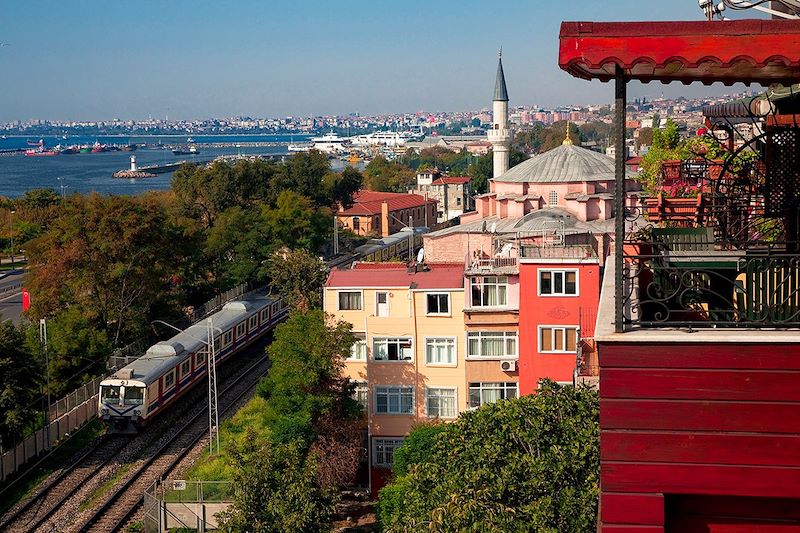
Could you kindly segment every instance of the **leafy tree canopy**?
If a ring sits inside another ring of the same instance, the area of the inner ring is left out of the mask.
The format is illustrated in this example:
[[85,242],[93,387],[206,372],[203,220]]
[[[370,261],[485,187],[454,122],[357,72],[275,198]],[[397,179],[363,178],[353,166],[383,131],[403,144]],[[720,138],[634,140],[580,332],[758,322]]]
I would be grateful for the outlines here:
[[325,263],[316,256],[304,250],[294,250],[285,249],[275,252],[268,260],[267,267],[269,274],[271,289],[282,296],[291,306],[303,308],[314,308],[322,306],[321,295],[322,288],[327,278],[327,269]]
[[40,387],[44,377],[44,368],[26,347],[23,333],[8,321],[3,321],[0,326],[0,435],[7,448],[21,436],[24,430],[30,426],[37,416],[37,409],[41,405],[33,405],[40,396]]
[[[446,532],[514,532],[533,531],[549,533],[585,532],[594,530],[596,520],[599,473],[599,405],[597,392],[584,387],[564,387],[545,381],[537,394],[507,401],[498,401],[466,414],[434,435],[431,453],[419,452],[420,462],[409,466],[406,474],[397,476],[381,493],[379,517],[385,530],[390,532],[428,530]],[[409,444],[429,445],[427,439],[410,439]]]

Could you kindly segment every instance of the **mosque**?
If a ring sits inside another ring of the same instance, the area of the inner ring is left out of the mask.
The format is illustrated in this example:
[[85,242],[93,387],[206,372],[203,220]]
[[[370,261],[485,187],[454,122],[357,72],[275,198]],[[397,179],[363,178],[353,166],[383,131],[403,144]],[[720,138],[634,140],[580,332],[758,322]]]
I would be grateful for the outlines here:
[[[487,135],[493,150],[493,177],[489,182],[489,192],[475,197],[475,211],[461,215],[461,224],[430,233],[425,238],[426,256],[430,262],[464,262],[464,249],[473,258],[520,255],[520,248],[589,246],[601,263],[608,254],[613,236],[615,215],[613,204],[615,184],[614,158],[573,144],[568,135],[561,146],[533,157],[509,169],[509,155],[513,137],[508,118],[508,94],[501,56],[498,61],[493,100],[493,124]],[[626,207],[634,210],[640,205],[640,186],[632,171],[626,181]]]

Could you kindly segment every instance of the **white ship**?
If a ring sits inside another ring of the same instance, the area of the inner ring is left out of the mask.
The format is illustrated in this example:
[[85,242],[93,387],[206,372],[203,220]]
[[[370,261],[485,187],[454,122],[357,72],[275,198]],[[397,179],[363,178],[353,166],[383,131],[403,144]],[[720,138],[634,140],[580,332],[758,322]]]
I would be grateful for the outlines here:
[[414,133],[410,131],[399,132],[389,131],[379,131],[364,135],[361,135],[351,138],[352,145],[360,147],[372,147],[377,146],[394,147],[403,146],[408,142],[420,138],[420,134]]
[[307,152],[315,146],[311,143],[292,143],[288,145],[287,150],[290,152]]
[[334,132],[330,132],[320,137],[315,137],[311,139],[312,144],[312,148],[321,152],[332,155],[349,152],[351,139],[340,137]]

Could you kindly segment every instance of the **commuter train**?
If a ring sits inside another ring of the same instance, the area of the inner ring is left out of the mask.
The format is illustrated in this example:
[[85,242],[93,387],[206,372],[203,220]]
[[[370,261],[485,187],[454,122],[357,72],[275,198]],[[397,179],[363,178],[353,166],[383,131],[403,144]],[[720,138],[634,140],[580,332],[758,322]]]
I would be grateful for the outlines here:
[[[207,357],[206,344],[208,336],[208,328],[204,319],[165,341],[160,342],[150,347],[144,355],[116,372],[100,383],[98,414],[111,433],[134,433],[156,416],[163,412],[207,375]],[[216,334],[214,342],[216,364],[221,363],[242,350],[275,326],[289,312],[283,300],[263,294],[251,295],[226,303],[221,310],[210,316]]]
[[410,236],[411,228],[405,228],[400,231],[386,237],[370,239],[364,244],[356,248],[351,255],[339,256],[326,263],[329,268],[334,268],[350,264],[355,261],[372,262],[382,262],[395,258],[406,259],[409,255],[409,245],[412,240],[413,253],[422,246],[423,234],[431,231],[426,227],[415,227],[413,231],[413,237]]

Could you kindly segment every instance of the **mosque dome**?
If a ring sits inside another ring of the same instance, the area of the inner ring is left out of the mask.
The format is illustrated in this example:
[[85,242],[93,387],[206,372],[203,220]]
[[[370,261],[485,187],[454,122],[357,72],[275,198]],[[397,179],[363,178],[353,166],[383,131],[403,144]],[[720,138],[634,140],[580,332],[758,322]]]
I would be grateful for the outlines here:
[[[492,181],[498,182],[513,183],[556,183],[610,181],[615,180],[615,162],[613,158],[597,152],[568,143],[533,157],[513,167]],[[633,179],[636,175],[626,169],[627,179]]]

